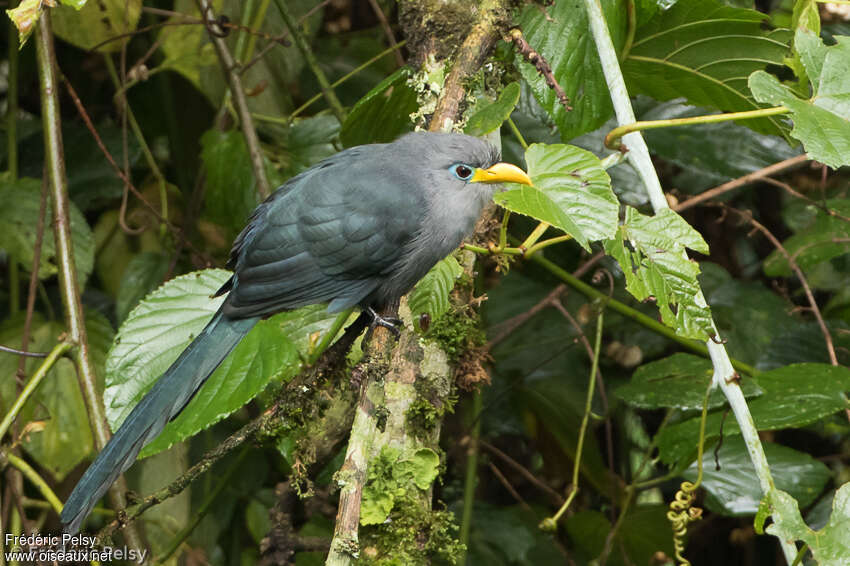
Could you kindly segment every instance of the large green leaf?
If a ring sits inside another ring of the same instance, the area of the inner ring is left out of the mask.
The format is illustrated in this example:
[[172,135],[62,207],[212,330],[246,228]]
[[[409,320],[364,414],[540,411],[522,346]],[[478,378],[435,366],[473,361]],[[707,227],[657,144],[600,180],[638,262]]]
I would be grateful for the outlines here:
[[[781,65],[788,50],[789,33],[785,30],[765,30],[762,23],[766,16],[756,11],[729,7],[713,0],[681,0],[667,10],[658,13],[637,31],[631,48],[623,64],[623,70],[631,93],[641,92],[662,101],[684,96],[689,103],[729,111],[753,110],[759,108],[747,87],[747,76],[770,65]],[[742,123],[764,133],[781,134],[782,126],[779,117],[768,117]]]
[[801,141],[810,157],[834,168],[850,164],[850,38],[837,36],[835,45],[827,47],[810,30],[798,29],[795,38],[795,45],[812,84],[813,95],[811,99],[805,100],[799,99],[790,88],[780,83],[777,78],[763,71],[754,72],[749,78],[749,87],[757,100],[777,105],[784,105],[791,110],[794,126],[790,135]]
[[[754,515],[758,510],[763,494],[747,448],[741,437],[735,436],[725,440],[717,452],[706,451],[703,456],[703,478],[701,486],[709,493],[704,503],[712,511],[728,515]],[[831,476],[829,468],[809,455],[781,445],[768,442],[763,445],[776,487],[787,491],[804,507],[810,505],[818,496]],[[696,462],[681,475],[694,482],[697,476]],[[719,462],[719,469],[714,465]]]
[[[625,402],[633,406],[644,409],[673,408],[684,410],[692,410],[701,409],[706,391],[713,374],[711,362],[705,358],[683,353],[677,353],[666,358],[642,365],[634,372],[631,381],[617,388],[614,393]],[[722,392],[715,388],[709,398],[709,408],[716,408],[724,405],[726,400]],[[741,383],[746,397],[758,396],[762,392],[751,379]]]
[[[5,182],[0,179],[0,200],[9,205],[0,207],[0,248],[5,250],[27,269],[31,268],[33,259],[37,225],[40,209],[41,180],[27,178],[22,178],[14,182]],[[71,236],[78,283],[83,288],[94,264],[94,243],[92,233],[83,215],[73,203],[69,203],[70,223]],[[48,198],[44,222],[44,231],[38,272],[39,278],[43,279],[58,274],[58,261],[52,229],[52,206]]]
[[408,302],[414,321],[418,321],[420,314],[427,313],[433,321],[449,309],[449,296],[457,280],[464,271],[455,258],[450,255],[439,262],[419,281],[408,296]]
[[[568,141],[579,135],[597,128],[607,120],[612,112],[610,93],[601,68],[595,44],[589,29],[585,8],[578,2],[557,2],[544,8],[534,4],[526,4],[518,20],[525,38],[533,49],[542,54],[551,67],[555,77],[570,99],[571,111],[567,111],[535,67],[516,56],[522,76],[530,86],[535,98],[552,118],[558,127],[562,140]],[[604,0],[602,4],[606,21],[616,49],[620,49],[624,43],[627,11],[626,3],[618,0]]]
[[[130,32],[135,29],[141,13],[142,0],[98,0],[85,3],[82,7],[69,7],[60,5],[51,12],[52,27],[55,34],[62,39],[84,50],[89,50],[108,39]],[[108,52],[119,51],[129,38],[123,38],[104,44],[97,51]]]
[[[775,430],[805,426],[850,407],[843,392],[850,390],[850,368],[817,363],[794,364],[759,374],[758,385],[764,390],[764,394],[748,402],[756,427],[760,430]],[[658,435],[659,454],[662,461],[670,465],[695,456],[700,422],[698,417],[664,428]],[[710,441],[718,437],[722,426],[724,437],[740,433],[737,422],[730,418],[726,419],[723,411],[709,413],[706,426],[706,439]]]
[[[222,270],[205,270],[173,279],[152,293],[133,310],[119,330],[107,361],[106,387],[104,400],[110,425],[115,429],[145,393],[203,327],[223,301],[209,298],[231,274]],[[259,323],[241,342],[212,375],[187,406],[166,428],[160,436],[143,450],[142,457],[156,453],[208,427],[242,406],[263,390],[271,380],[279,376],[290,377],[299,370],[300,362],[295,345],[280,333],[274,317]]]
[[773,523],[766,528],[766,532],[790,541],[801,540],[807,544],[819,566],[843,566],[847,564],[847,558],[850,554],[850,538],[847,533],[850,532],[850,483],[845,483],[835,494],[831,515],[828,524],[818,531],[814,531],[805,524],[800,516],[798,502],[789,494],[782,491],[774,490],[768,499]]
[[412,73],[408,67],[402,67],[377,85],[355,104],[342,126],[340,133],[340,139],[346,147],[370,143],[393,141],[398,135],[411,129],[410,114],[417,109],[416,93],[407,82]]
[[524,186],[494,195],[495,201],[507,209],[547,222],[572,236],[581,245],[589,250],[588,242],[612,237],[616,229],[619,204],[611,189],[610,178],[601,166],[598,158],[589,152],[573,146],[558,144],[531,144],[525,155],[529,175],[534,183],[534,187]]
[[700,235],[688,223],[672,210],[665,209],[650,217],[642,215],[635,208],[627,207],[625,222],[619,228],[615,238],[605,242],[605,251],[618,261],[626,279],[626,289],[636,298],[642,301],[653,297],[660,310],[662,321],[682,336],[697,339],[706,339],[712,331],[710,309],[697,301],[700,291],[698,282],[699,266],[684,255],[685,247],[708,255],[708,247]]

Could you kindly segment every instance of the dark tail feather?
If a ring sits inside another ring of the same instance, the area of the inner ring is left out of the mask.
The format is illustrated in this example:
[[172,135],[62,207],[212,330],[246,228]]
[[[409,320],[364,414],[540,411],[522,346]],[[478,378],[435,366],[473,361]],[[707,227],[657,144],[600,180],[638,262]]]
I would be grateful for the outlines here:
[[79,481],[64,506],[60,517],[66,533],[76,534],[97,501],[101,498],[118,476],[131,466],[142,447],[156,437],[171,419],[177,416],[207,379],[259,319],[255,318],[234,320],[225,316],[219,311],[198,336],[183,352],[134,408]]

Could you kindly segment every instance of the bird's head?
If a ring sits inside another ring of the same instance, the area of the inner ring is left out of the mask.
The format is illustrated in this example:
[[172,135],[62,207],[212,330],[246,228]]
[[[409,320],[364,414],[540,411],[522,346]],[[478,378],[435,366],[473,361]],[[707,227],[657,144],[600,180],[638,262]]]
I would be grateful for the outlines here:
[[509,182],[532,185],[531,180],[523,170],[512,164],[501,162],[499,151],[491,144],[478,138],[461,134],[419,133],[407,134],[395,142],[414,153],[417,161],[425,164],[434,183],[447,198],[451,198],[453,192],[472,192],[489,198],[502,184]]

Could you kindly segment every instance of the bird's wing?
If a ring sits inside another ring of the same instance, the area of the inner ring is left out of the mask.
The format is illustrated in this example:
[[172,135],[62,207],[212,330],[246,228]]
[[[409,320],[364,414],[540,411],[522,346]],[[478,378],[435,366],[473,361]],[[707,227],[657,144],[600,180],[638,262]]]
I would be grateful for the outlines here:
[[375,163],[376,159],[363,159],[359,152],[350,150],[292,180],[258,208],[249,224],[234,244],[231,263],[235,271],[226,313],[230,316],[261,316],[314,303],[329,302],[329,311],[340,311],[358,303],[370,295],[398,262],[406,246],[417,234],[422,207],[421,194],[411,190],[403,178],[397,184],[391,171],[377,171],[366,169],[364,162]]

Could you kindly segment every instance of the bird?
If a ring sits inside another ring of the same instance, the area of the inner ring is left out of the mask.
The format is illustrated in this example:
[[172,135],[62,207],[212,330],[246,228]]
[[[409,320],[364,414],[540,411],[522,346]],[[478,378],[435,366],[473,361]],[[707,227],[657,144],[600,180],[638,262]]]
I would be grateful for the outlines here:
[[327,158],[287,181],[255,209],[247,224],[235,240],[226,266],[234,272],[214,296],[228,295],[210,321],[136,405],[79,480],[63,507],[60,517],[65,534],[77,534],[87,516],[117,477],[132,465],[143,446],[152,440],[180,413],[211,374],[258,321],[274,314],[313,304],[326,303],[328,313],[337,313],[356,306],[369,315],[373,325],[393,327],[397,322],[377,314],[408,292],[432,267],[459,246],[473,228],[482,211],[502,183],[533,184],[527,174],[517,166],[501,162],[499,151],[486,141],[463,134],[411,132],[389,143],[354,146]]

